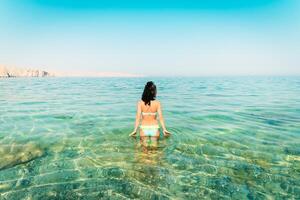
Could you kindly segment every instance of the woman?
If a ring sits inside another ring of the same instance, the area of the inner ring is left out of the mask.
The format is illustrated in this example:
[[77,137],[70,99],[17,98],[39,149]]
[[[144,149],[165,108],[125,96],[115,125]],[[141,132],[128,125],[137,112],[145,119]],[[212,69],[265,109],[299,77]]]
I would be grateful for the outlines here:
[[[160,134],[157,116],[158,115],[161,126],[162,127],[164,136],[169,136],[171,133],[166,129],[162,113],[161,106],[160,102],[157,100],[155,100],[157,92],[155,84],[151,81],[149,81],[145,86],[142,96],[141,100],[137,103],[137,109],[135,125],[134,131],[128,136],[135,136],[137,132],[138,127],[141,127],[140,128],[140,134],[141,140],[143,140],[149,136],[151,140],[155,140],[154,141],[158,139]],[[140,120],[141,118],[141,125],[139,126]]]

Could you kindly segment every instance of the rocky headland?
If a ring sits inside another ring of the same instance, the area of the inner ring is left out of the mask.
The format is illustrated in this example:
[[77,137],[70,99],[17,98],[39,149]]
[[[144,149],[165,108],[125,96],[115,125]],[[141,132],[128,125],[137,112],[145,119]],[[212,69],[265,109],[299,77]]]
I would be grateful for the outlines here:
[[45,77],[54,76],[54,74],[46,71],[36,69],[22,68],[11,67],[3,66],[0,65],[0,78],[20,77]]

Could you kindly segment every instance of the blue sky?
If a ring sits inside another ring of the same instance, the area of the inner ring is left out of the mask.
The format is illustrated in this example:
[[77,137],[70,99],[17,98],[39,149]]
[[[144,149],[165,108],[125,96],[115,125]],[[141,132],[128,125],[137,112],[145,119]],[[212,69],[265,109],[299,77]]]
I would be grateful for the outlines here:
[[300,0],[184,0],[154,0],[150,1],[126,0],[95,1],[86,0],[3,0],[0,3],[0,64],[39,68],[55,71],[103,72],[116,72],[147,75],[172,76],[180,75],[189,76],[214,75],[277,75],[300,74],[300,13]]

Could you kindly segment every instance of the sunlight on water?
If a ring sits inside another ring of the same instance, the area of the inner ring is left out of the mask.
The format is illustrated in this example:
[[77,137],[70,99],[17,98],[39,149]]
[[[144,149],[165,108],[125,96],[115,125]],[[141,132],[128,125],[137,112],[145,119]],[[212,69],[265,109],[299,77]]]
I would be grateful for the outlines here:
[[142,148],[138,140],[127,136],[133,129],[136,105],[140,97],[147,78],[74,78],[0,79],[0,199],[86,199],[130,199],[134,198],[145,199],[197,199],[201,198],[216,199],[300,199],[300,77],[249,77],[229,78],[153,78],[158,87],[158,98],[162,103],[167,127],[173,133],[172,137],[160,140],[158,148]]

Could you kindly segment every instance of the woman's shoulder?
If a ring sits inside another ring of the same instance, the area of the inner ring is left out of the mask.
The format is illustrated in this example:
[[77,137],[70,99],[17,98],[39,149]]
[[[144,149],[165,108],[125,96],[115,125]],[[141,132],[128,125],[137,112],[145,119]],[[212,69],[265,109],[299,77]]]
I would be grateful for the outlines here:
[[152,100],[151,102],[160,103],[160,101],[155,99],[156,100]]
[[158,100],[154,100],[150,102],[153,103],[156,105],[160,105],[160,101]]

